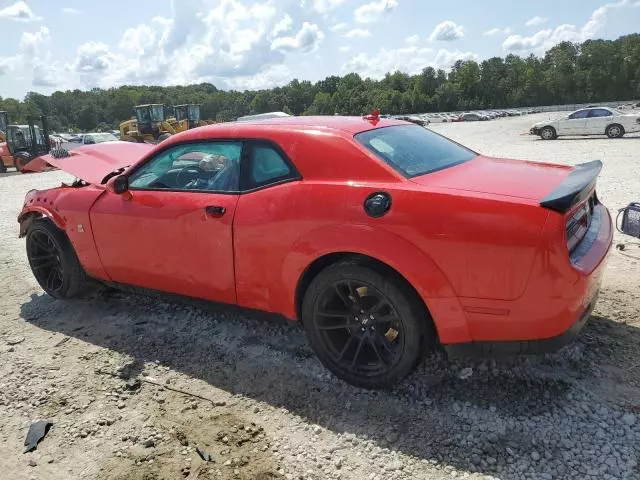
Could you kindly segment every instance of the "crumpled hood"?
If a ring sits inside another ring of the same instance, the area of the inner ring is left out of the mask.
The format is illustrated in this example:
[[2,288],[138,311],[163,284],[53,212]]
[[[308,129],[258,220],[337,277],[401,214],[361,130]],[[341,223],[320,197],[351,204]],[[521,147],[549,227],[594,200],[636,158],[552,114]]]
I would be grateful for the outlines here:
[[139,143],[117,141],[79,147],[70,151],[68,157],[56,158],[49,154],[40,157],[51,165],[89,183],[100,184],[107,175],[115,170],[132,165],[141,159],[155,147],[155,145]]
[[483,193],[537,200],[541,200],[563,182],[572,170],[572,167],[562,165],[478,156],[470,161],[432,173],[412,178],[411,180],[425,186]]

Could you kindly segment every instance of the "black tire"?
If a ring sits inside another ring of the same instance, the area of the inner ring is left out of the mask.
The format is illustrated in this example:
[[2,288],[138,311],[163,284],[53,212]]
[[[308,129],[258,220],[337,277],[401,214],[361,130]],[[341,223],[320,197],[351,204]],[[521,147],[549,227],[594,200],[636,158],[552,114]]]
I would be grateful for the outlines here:
[[35,278],[46,293],[55,298],[62,299],[68,299],[83,293],[87,284],[87,278],[71,244],[66,235],[48,219],[43,218],[35,220],[26,233],[26,249],[30,266]]
[[0,173],[6,173],[7,169],[4,163],[0,157]]
[[622,138],[623,137],[625,133],[624,129],[621,125],[617,124],[612,124],[607,127],[606,132],[605,132],[608,137],[612,139],[618,138]]
[[[352,261],[335,263],[319,273],[311,282],[304,296],[302,306],[302,320],[310,343],[323,365],[341,379],[355,386],[372,389],[387,388],[400,381],[414,370],[425,350],[435,342],[435,333],[428,313],[413,291],[395,276],[381,273],[365,265]],[[358,298],[353,300],[355,294]]]
[[14,167],[15,167],[17,171],[21,171],[24,166],[31,161],[32,157],[26,152],[17,152],[14,156]]
[[169,133],[162,133],[162,134],[158,136],[158,138],[157,142],[160,143],[167,139],[171,137],[171,134]]
[[557,139],[557,135],[556,131],[553,127],[549,126],[545,126],[547,127],[542,128],[540,132],[540,136],[542,140],[553,140]]

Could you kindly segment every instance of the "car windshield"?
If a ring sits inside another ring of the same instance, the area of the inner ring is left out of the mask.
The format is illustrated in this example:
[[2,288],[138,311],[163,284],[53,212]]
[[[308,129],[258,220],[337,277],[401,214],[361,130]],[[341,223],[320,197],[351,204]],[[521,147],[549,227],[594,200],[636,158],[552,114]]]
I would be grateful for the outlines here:
[[477,156],[476,153],[444,137],[417,125],[401,125],[374,129],[355,135],[356,140],[404,176],[409,178],[450,167],[470,160]]

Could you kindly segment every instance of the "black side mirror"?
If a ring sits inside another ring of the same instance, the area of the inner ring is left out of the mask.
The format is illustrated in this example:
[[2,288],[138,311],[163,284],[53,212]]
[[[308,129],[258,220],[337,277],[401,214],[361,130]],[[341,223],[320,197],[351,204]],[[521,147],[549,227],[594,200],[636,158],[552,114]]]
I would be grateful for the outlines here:
[[124,175],[120,175],[115,177],[113,183],[113,192],[117,194],[124,194],[129,190],[128,177]]

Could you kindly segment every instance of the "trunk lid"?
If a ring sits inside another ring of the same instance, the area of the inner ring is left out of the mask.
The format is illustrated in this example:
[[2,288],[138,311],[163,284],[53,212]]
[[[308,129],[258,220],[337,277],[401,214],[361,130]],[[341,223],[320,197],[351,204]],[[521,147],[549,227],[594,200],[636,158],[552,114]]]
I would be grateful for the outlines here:
[[89,183],[98,184],[110,173],[121,168],[127,167],[139,161],[151,151],[156,145],[128,142],[109,142],[79,147],[70,151],[68,157],[56,158],[49,154],[41,157],[47,163]]
[[492,194],[540,201],[562,184],[573,169],[572,167],[552,164],[478,156],[467,162],[445,169],[412,178],[413,182],[429,187],[450,189]]

